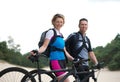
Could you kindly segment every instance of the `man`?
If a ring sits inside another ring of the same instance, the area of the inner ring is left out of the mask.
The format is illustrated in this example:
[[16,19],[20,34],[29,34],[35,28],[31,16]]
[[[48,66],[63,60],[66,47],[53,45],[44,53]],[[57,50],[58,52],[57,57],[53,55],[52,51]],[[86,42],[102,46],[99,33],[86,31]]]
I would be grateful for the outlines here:
[[[79,27],[79,31],[74,33],[70,34],[66,40],[66,48],[71,55],[75,58],[85,59],[89,59],[89,57],[96,66],[98,63],[98,62],[94,53],[92,49],[91,44],[89,39],[86,35],[86,32],[88,28],[88,20],[85,18],[83,18],[79,20],[79,25],[78,25]],[[81,65],[76,65],[76,66],[78,69],[78,71],[89,71],[89,67],[87,66],[89,66],[88,61],[83,61]],[[81,75],[79,75],[80,80],[81,80],[87,75],[83,74]],[[89,82],[89,79],[86,81]]]

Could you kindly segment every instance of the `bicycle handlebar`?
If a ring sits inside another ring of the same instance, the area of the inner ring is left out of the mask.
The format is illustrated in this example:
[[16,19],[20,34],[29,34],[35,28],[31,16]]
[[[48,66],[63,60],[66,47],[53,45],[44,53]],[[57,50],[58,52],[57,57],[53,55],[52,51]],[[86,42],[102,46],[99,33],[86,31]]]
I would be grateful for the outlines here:
[[[38,62],[38,60],[40,55],[37,50],[33,50],[32,51],[34,54],[35,55],[31,54],[28,58],[29,60],[33,62]],[[86,61],[90,61],[90,59],[83,59],[77,58],[73,60],[73,64],[81,63]],[[44,55],[43,54],[43,56],[44,56]]]
[[104,67],[103,64],[104,66],[104,62],[101,62],[96,65],[94,65],[89,69],[100,69]]
[[[31,52],[35,53],[34,54],[33,56],[32,54],[27,58],[33,62],[38,62],[39,56],[42,55],[38,53],[38,50],[32,50]],[[80,58],[76,58],[73,60],[73,64],[77,64],[80,63],[81,64],[83,62],[90,61],[90,59],[84,59]],[[99,69],[103,68],[103,66],[104,62],[100,62],[102,63],[98,63],[98,64],[91,67],[93,69]],[[44,56],[44,55],[43,54],[43,56]]]
[[38,50],[32,50],[31,52],[35,53],[33,54],[30,53],[30,57],[29,55],[28,59],[33,62],[38,62],[39,56]]
[[73,61],[74,64],[80,63],[88,61],[90,61],[90,59],[87,59],[75,58]]

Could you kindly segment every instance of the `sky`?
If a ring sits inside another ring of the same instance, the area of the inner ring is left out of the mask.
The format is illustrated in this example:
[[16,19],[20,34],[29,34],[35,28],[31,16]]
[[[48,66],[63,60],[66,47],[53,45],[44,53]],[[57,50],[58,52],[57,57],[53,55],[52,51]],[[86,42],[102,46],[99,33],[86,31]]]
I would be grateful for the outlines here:
[[61,31],[63,34],[65,39],[71,33],[78,31],[78,23],[80,18],[87,18],[88,20],[88,29],[86,35],[90,38],[93,49],[94,48],[98,46],[104,46],[111,42],[120,31],[120,10],[119,12],[120,5],[120,1],[118,0],[0,0],[0,41],[8,41],[8,36],[10,36],[14,39],[14,43],[20,45],[21,51],[23,54],[30,51],[34,49],[38,49],[38,42],[40,38],[41,33],[46,30],[53,27],[51,23],[51,20],[53,16],[57,13],[63,14],[65,17],[65,23],[61,30]]

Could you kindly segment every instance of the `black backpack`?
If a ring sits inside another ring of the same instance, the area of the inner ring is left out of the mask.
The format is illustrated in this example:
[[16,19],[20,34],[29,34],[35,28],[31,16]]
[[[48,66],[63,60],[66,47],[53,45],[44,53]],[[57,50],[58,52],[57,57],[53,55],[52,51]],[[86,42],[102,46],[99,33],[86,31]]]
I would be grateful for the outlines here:
[[43,45],[46,35],[46,34],[49,30],[53,30],[54,34],[54,35],[51,40],[47,48],[42,54],[43,54],[48,57],[49,57],[50,52],[50,48],[51,48],[50,44],[53,44],[56,39],[57,34],[54,28],[50,29],[49,29],[45,31],[41,34],[41,36],[40,40],[38,44],[39,48]]
[[[77,58],[79,53],[80,53],[83,48],[85,48],[89,51],[90,50],[86,47],[84,38],[83,37],[82,35],[82,39],[83,45],[76,51],[73,50],[74,44],[77,44],[73,42],[76,41],[77,43],[79,36],[79,32],[75,32],[75,33],[70,34],[68,38],[66,39],[65,44],[66,49],[70,54],[71,55],[76,58]],[[86,38],[88,42],[88,43],[90,47],[90,42],[87,36],[86,37]],[[74,52],[73,53],[73,51],[74,51]]]

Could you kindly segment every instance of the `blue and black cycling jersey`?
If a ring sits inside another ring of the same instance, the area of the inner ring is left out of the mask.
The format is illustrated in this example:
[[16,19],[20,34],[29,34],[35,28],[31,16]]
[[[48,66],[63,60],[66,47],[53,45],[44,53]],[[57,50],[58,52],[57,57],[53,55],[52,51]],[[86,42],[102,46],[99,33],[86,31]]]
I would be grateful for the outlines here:
[[62,49],[60,50],[52,50],[52,47],[51,48],[50,56],[50,60],[65,60],[65,56],[63,51],[62,50],[64,50],[65,44],[65,40],[64,42],[63,37],[59,36],[57,36],[56,39],[53,44],[49,45],[52,46],[56,47],[54,48]]

